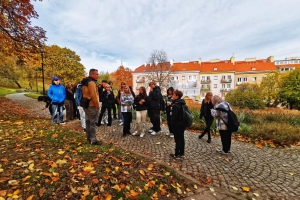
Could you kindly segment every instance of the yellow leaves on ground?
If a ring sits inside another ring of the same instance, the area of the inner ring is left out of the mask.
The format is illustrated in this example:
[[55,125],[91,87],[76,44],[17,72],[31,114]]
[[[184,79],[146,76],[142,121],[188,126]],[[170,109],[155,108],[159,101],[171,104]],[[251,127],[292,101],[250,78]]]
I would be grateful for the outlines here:
[[32,200],[35,195],[30,195],[32,196],[30,196],[25,200]]
[[91,166],[87,166],[83,168],[83,171],[88,172],[92,172],[94,169],[95,168]]
[[121,190],[120,186],[116,184],[116,186],[115,184],[112,188],[116,190],[118,192],[122,191]]
[[42,197],[43,195],[46,191],[47,190],[43,187],[44,188],[40,188],[39,192],[39,196]]
[[295,175],[291,172],[288,173],[292,176]]
[[59,155],[64,154],[66,152],[60,149],[58,152]]
[[229,158],[225,158],[225,161],[230,162]]
[[138,170],[140,171],[138,172],[144,176],[145,176],[145,174],[144,170],[140,169],[142,170]]
[[261,144],[260,142],[256,144],[257,149],[258,148],[262,148],[262,142]]
[[245,186],[243,186],[242,189],[244,192],[249,192],[250,190],[250,188]]
[[232,185],[232,189],[237,191],[239,189],[237,187],[233,186]]
[[153,170],[153,164],[150,164],[147,169],[150,171]]
[[126,194],[126,197],[132,200],[137,200],[139,195],[140,194],[133,190],[130,190],[130,192]]
[[34,167],[34,163],[31,163],[28,168],[31,172],[34,168],[32,167]]

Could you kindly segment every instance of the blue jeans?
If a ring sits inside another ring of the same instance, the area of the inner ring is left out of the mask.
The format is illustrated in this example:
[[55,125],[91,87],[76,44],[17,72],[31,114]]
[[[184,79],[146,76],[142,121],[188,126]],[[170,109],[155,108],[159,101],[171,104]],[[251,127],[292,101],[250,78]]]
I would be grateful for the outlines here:
[[84,108],[86,124],[86,132],[87,140],[92,143],[97,141],[96,136],[96,126],[98,119],[99,110],[98,110],[93,106],[89,106],[88,108]]
[[[63,122],[63,105],[60,105],[52,104],[52,119],[53,123],[59,123]],[[59,122],[57,122],[57,116],[59,112]]]

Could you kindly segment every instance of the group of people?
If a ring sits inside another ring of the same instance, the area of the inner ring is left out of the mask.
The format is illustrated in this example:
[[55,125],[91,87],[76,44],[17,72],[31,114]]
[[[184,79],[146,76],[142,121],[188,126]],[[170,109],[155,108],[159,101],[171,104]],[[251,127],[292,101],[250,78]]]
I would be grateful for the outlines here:
[[[52,112],[52,119],[53,123],[64,124],[62,110],[64,106],[68,110],[73,104],[69,102],[72,101],[71,94],[74,99],[74,103],[77,107],[77,112],[80,117],[82,127],[86,135],[88,142],[93,145],[101,145],[101,142],[96,139],[96,127],[104,125],[112,127],[112,118],[117,119],[117,109],[118,111],[118,118],[123,126],[123,137],[130,135],[143,137],[148,132],[152,135],[158,134],[161,130],[161,112],[166,111],[168,129],[170,130],[165,134],[175,139],[175,153],[169,155],[173,158],[179,158],[184,156],[185,144],[184,135],[185,127],[183,124],[183,110],[182,106],[186,104],[182,98],[183,94],[182,91],[176,90],[172,87],[168,88],[166,99],[163,98],[160,87],[153,82],[149,83],[150,92],[147,94],[145,87],[140,86],[138,94],[134,94],[131,87],[122,82],[116,97],[112,90],[112,82],[108,82],[104,80],[99,86],[97,83],[99,74],[97,69],[90,69],[88,77],[83,79],[76,87],[75,92],[73,86],[68,84],[66,88],[60,84],[58,76],[53,78],[53,82],[49,89],[47,94],[51,100]],[[203,132],[199,137],[200,140],[207,132],[208,136],[207,143],[211,142],[210,128],[214,118],[216,118],[217,127],[220,132],[222,145],[218,152],[225,154],[230,152],[231,140],[231,132],[228,131],[225,124],[228,119],[227,113],[214,109],[220,106],[226,110],[231,109],[229,104],[216,95],[214,97],[209,91],[203,101],[200,112],[200,120],[205,119],[206,127]],[[135,108],[136,112],[136,128],[131,134],[132,112]],[[147,132],[146,128],[146,120],[148,114],[152,127]],[[88,106],[82,107],[80,102],[82,98],[88,99]],[[69,120],[72,120],[70,113],[66,112],[66,116],[70,116]]]

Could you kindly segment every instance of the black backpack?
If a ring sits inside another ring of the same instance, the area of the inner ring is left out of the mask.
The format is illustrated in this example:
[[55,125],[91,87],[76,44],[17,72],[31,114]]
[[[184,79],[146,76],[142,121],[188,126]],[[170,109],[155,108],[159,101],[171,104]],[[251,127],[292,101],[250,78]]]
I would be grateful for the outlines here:
[[235,132],[239,130],[240,124],[235,113],[231,110],[229,105],[230,104],[226,103],[229,109],[229,111],[226,110],[222,108],[217,108],[215,109],[223,112],[226,112],[228,115],[228,123],[225,123],[225,120],[222,118],[221,118],[223,122],[224,122],[227,127],[227,131],[228,130],[232,132]]
[[182,105],[183,111],[183,123],[185,127],[186,128],[190,127],[193,123],[193,118],[191,113],[187,105]]

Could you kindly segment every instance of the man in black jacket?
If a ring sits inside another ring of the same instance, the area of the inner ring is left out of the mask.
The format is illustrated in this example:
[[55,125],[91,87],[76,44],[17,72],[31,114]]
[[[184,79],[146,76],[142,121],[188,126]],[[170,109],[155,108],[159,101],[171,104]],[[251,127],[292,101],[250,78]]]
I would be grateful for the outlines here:
[[172,97],[173,101],[172,106],[171,121],[171,125],[173,129],[174,138],[175,142],[175,154],[170,154],[170,157],[175,158],[179,158],[183,156],[184,156],[184,150],[185,146],[184,133],[185,127],[183,123],[183,108],[182,106],[186,104],[184,100],[180,98],[184,95],[183,94],[182,91],[176,90],[175,90]]
[[152,135],[156,135],[161,129],[160,124],[160,112],[164,104],[162,106],[162,97],[161,90],[159,86],[156,86],[154,82],[149,82],[150,90],[147,100],[148,104],[148,114],[151,122],[153,126],[149,131]]

